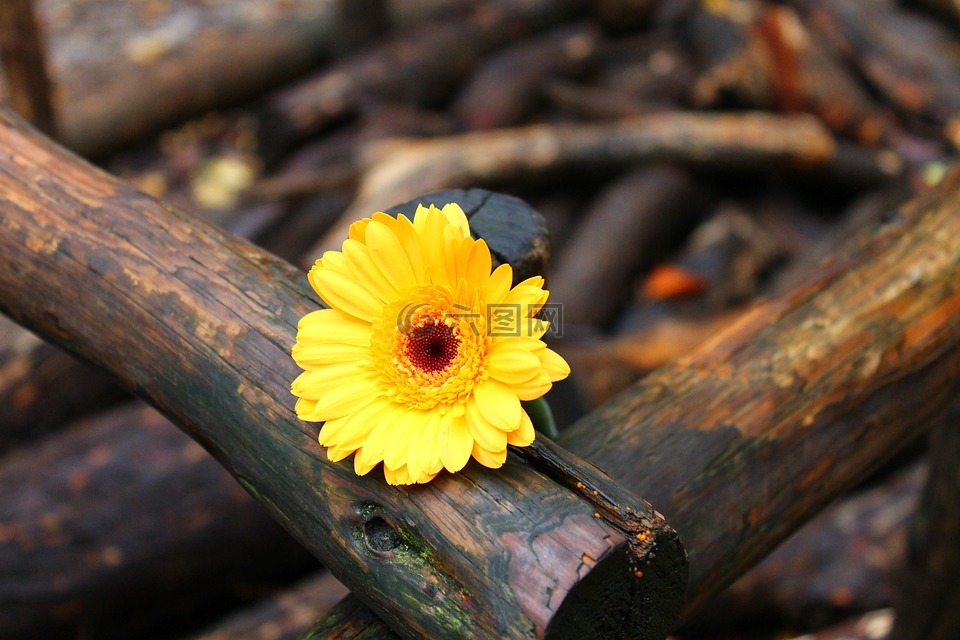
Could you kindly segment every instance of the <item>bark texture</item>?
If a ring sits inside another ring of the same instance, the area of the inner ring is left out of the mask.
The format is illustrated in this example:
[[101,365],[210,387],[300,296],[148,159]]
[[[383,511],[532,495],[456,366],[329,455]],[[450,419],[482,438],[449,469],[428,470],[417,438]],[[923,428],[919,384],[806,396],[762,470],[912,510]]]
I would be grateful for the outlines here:
[[[0,188],[10,195],[0,217],[0,258],[12,267],[0,274],[0,306],[17,321],[110,370],[204,445],[293,535],[396,630],[408,637],[570,637],[596,626],[595,614],[603,608],[599,636],[611,636],[639,616],[649,624],[628,626],[634,638],[663,636],[679,604],[685,575],[685,556],[675,534],[648,505],[624,494],[567,454],[561,454],[566,488],[558,488],[556,463],[540,469],[515,461],[495,473],[475,465],[422,487],[389,488],[377,474],[356,478],[350,462],[332,463],[324,459],[316,443],[317,427],[296,420],[287,388],[298,372],[289,355],[299,317],[319,306],[298,270],[260,250],[142,194],[36,136],[15,115],[0,112]],[[624,507],[631,506],[631,518],[622,519]]]

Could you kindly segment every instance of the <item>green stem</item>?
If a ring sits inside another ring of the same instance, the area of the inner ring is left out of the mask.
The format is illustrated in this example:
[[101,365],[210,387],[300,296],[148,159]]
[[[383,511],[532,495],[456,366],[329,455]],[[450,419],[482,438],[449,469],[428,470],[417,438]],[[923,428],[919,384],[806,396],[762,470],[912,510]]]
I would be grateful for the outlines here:
[[544,396],[531,401],[522,401],[522,406],[526,411],[532,422],[535,429],[541,433],[552,439],[556,439],[559,435],[552,411]]

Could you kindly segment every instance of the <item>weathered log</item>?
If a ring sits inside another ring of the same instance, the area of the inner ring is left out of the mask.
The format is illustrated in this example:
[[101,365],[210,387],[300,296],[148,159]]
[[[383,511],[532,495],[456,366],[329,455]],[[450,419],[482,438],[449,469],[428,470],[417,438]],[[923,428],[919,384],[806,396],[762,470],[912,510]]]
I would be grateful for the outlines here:
[[387,627],[357,598],[351,595],[344,598],[325,615],[316,622],[304,636],[301,640],[322,640],[326,639],[353,640],[395,640],[399,637]]
[[[95,3],[37,3],[48,46],[49,71],[55,90],[53,99],[65,144],[87,156],[100,156],[172,122],[245,99],[297,77],[319,63],[365,43],[356,34],[369,34],[371,13],[360,16],[350,12],[356,2],[300,0],[278,3],[268,0],[249,0],[243,3],[181,2],[150,3],[133,11],[125,0],[100,0]],[[413,24],[470,3],[465,0],[391,0],[384,12],[388,24],[408,28]]]
[[316,426],[295,420],[286,389],[298,371],[288,354],[299,318],[318,306],[297,269],[132,189],[37,136],[12,114],[0,111],[0,148],[4,149],[0,187],[13,196],[0,210],[0,258],[12,267],[0,273],[0,307],[17,320],[108,369],[167,414],[206,447],[308,549],[385,620],[407,637],[565,637],[590,632],[597,637],[620,636],[626,623],[629,637],[663,637],[679,605],[684,583],[685,556],[676,536],[647,504],[627,496],[588,465],[568,455],[545,454],[535,465],[516,460],[495,473],[474,465],[422,487],[390,488],[377,475],[355,476],[350,462],[330,463],[316,445]]
[[[889,127],[877,106],[819,34],[809,31],[796,13],[789,7],[771,7],[759,2],[706,6],[689,23],[692,41],[699,43],[707,68],[697,81],[691,96],[696,104],[709,107],[732,102],[740,106],[778,110],[784,112],[807,112],[816,115],[833,131],[855,136],[865,143],[876,143]],[[731,48],[703,45],[709,39],[735,43]]]
[[653,160],[671,161],[702,166],[719,166],[724,169],[788,167],[808,168],[827,164],[834,156],[835,144],[831,135],[811,116],[782,117],[759,113],[738,115],[726,114],[668,113],[639,117],[613,124],[593,125],[540,125],[467,134],[432,140],[388,140],[371,146],[366,153],[371,162],[361,181],[356,199],[339,223],[317,244],[308,263],[328,249],[338,247],[350,223],[360,212],[373,210],[438,189],[489,183],[497,179],[579,167],[610,168]]
[[[0,454],[22,444],[37,440],[94,411],[105,408],[129,396],[108,373],[85,364],[65,350],[45,342],[28,331],[0,316]],[[273,203],[236,208],[228,211],[202,211],[203,218],[241,236],[255,239],[259,245],[274,253],[290,259],[298,258],[319,234],[315,226],[304,225],[296,229],[270,224],[279,214]],[[333,208],[325,224],[331,224],[347,204],[342,196],[315,203]],[[309,225],[324,223],[315,208],[307,212]]]
[[658,367],[689,353],[739,316],[741,312],[734,311],[706,317],[678,317],[670,314],[648,322],[642,327],[618,337],[596,341],[572,341],[559,343],[556,348],[570,364],[575,381],[591,407],[596,407],[609,400]]
[[51,104],[50,85],[47,69],[44,43],[33,10],[33,0],[9,0],[0,4],[0,59],[2,63],[9,101],[14,110],[52,138],[57,136],[55,115]]
[[[97,417],[95,421],[50,438],[41,448],[21,449],[11,469],[0,465],[0,485],[10,490],[0,495],[0,521],[18,541],[0,545],[0,613],[0,637],[52,637],[56,632],[96,627],[102,632],[126,618],[148,627],[174,605],[185,619],[199,612],[209,619],[231,584],[239,580],[251,586],[267,567],[277,575],[290,576],[309,567],[309,556],[284,533],[211,457],[156,412],[135,406]],[[477,210],[488,192],[444,192],[423,198],[428,202],[460,201],[471,211],[474,229],[483,230],[494,252],[515,267],[518,280],[542,271],[549,252],[539,216],[516,200],[514,209],[501,208],[509,228]],[[241,624],[253,624],[273,615],[294,623],[306,615],[306,593],[281,599],[219,630],[221,636]],[[51,514],[60,514],[55,537],[38,535],[39,543],[30,554],[18,554],[19,544]],[[88,562],[91,549],[113,549],[114,563]],[[138,595],[135,603],[113,592],[123,583]],[[107,496],[104,487],[114,486],[123,481],[123,493]],[[301,633],[320,616],[318,611],[302,624]],[[42,469],[43,477],[23,472],[30,468]],[[156,570],[173,562],[178,571]],[[177,526],[180,521],[201,523],[195,526]],[[49,498],[38,498],[38,485]],[[218,588],[208,583],[216,575]],[[194,612],[182,605],[195,603]],[[398,207],[407,212],[413,204]],[[127,455],[139,451],[149,455]],[[124,519],[111,517],[122,512]]]
[[296,76],[333,50],[338,25],[337,4],[298,0],[281,6],[262,1],[259,6],[227,4],[194,6],[177,3],[157,7],[153,13],[132,10],[118,2],[99,3],[82,12],[63,10],[50,14],[47,26],[56,107],[65,144],[86,155],[100,155],[180,118],[225,105]]
[[909,518],[916,505],[928,471],[927,464],[915,463],[893,474],[880,483],[845,497],[818,515],[771,553],[768,557],[712,600],[684,628],[684,635],[695,636],[706,632],[746,633],[760,624],[811,632],[863,612],[893,606],[899,590],[898,571],[905,557]]
[[[687,616],[746,570],[833,499],[932,426],[953,403],[960,364],[960,270],[955,259],[960,249],[960,171],[956,167],[940,185],[886,216],[884,221],[825,263],[803,285],[763,303],[689,355],[655,371],[619,397],[562,432],[558,443],[590,460],[635,491],[655,496],[682,535],[691,558]],[[370,621],[349,627],[355,632]]]
[[589,24],[562,28],[535,39],[529,39],[507,49],[486,61],[470,80],[453,105],[452,110],[471,130],[496,128],[519,124],[538,104],[542,96],[541,87],[549,76],[565,77],[581,74],[595,58],[601,37],[598,28]]
[[922,126],[925,120],[931,120],[942,127],[955,118],[960,108],[960,70],[947,52],[955,45],[955,38],[947,27],[918,14],[905,11],[892,0],[884,0],[868,4],[831,0],[792,0],[809,18],[809,24],[842,52],[879,93],[915,126]]
[[930,471],[928,481],[910,526],[908,551],[900,579],[900,591],[896,606],[896,620],[891,637],[906,640],[946,640],[960,636],[960,545],[957,538],[960,533],[960,428],[960,410],[955,410],[932,432],[930,446]]
[[687,172],[673,166],[656,165],[642,167],[615,180],[596,198],[574,231],[550,275],[551,301],[563,304],[563,322],[601,326],[610,321],[613,314],[629,297],[630,287],[638,276],[677,249],[699,220],[705,205],[705,198]]
[[66,420],[87,414],[126,395],[116,384],[110,375],[81,363],[67,352],[49,344],[5,318],[0,317],[0,453],[4,453],[24,443],[37,440],[45,435],[62,427]]
[[373,101],[393,101],[408,102],[421,106],[434,106],[447,97],[484,54],[522,35],[558,24],[584,10],[589,3],[579,0],[537,0],[521,3],[500,0],[486,3],[463,16],[436,21],[408,30],[405,34],[369,51],[348,59],[271,97],[263,110],[261,128],[270,135],[264,138],[264,153],[268,163],[272,163],[296,142],[353,113],[363,104]]
[[301,581],[264,601],[230,616],[192,638],[192,640],[300,640],[321,616],[327,613],[347,592],[345,587],[328,572],[321,573]]
[[606,469],[626,486],[650,496],[668,513],[686,542],[691,558],[690,611],[732,580],[841,491],[857,482],[893,453],[929,428],[951,403],[960,366],[960,268],[953,257],[960,251],[960,171],[955,171],[939,186],[889,215],[870,237],[830,260],[802,287],[761,304],[691,354],[650,374],[634,388],[566,430],[558,442]]
[[234,587],[240,581],[251,592],[270,589],[277,581],[295,579],[316,565],[308,553],[295,543],[207,452],[158,414],[139,403],[75,425],[35,446],[21,448],[0,463],[0,625],[0,636],[10,638],[132,637],[173,620],[205,619],[243,600]]

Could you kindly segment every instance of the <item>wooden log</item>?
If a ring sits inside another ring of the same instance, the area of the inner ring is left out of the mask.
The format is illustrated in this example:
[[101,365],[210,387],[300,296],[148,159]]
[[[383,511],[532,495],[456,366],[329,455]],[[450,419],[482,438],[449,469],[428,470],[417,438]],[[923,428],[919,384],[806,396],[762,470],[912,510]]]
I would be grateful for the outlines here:
[[[732,103],[742,107],[774,109],[784,112],[807,112],[816,115],[834,132],[854,136],[868,145],[878,142],[890,127],[887,119],[862,86],[851,75],[844,64],[819,34],[810,31],[792,8],[779,6],[771,7],[759,2],[731,5],[711,5],[689,21],[692,40],[700,43],[704,57],[717,57],[705,61],[706,68],[691,92],[694,103],[703,106],[715,106]],[[735,41],[731,47],[703,46],[702,40]],[[729,32],[720,37],[717,32]]]
[[88,414],[105,405],[117,401],[126,395],[108,374],[84,364],[60,348],[44,343],[41,339],[5,318],[0,316],[0,454],[26,443],[37,440],[62,427],[67,419]]
[[905,11],[891,0],[885,0],[868,4],[829,0],[792,0],[808,17],[808,23],[844,54],[870,84],[914,127],[922,131],[929,131],[925,121],[932,121],[940,127],[940,134],[960,109],[960,70],[947,52],[955,45],[955,37],[945,26],[918,14]]
[[299,0],[279,6],[269,2],[257,2],[243,6],[231,4],[202,7],[174,3],[147,11],[130,11],[125,3],[109,0],[82,12],[65,9],[50,13],[47,28],[51,51],[51,75],[56,89],[55,102],[65,143],[84,155],[101,155],[175,120],[234,102],[294,77],[333,51],[339,20],[336,4]]
[[675,315],[665,315],[621,336],[596,341],[561,341],[555,348],[570,363],[574,379],[591,408],[600,406],[628,388],[656,368],[689,353],[739,316],[741,312],[734,311],[705,317],[679,317]]
[[564,637],[591,632],[597,637],[620,637],[625,623],[632,638],[663,637],[679,607],[684,583],[685,556],[676,536],[647,504],[627,496],[592,467],[568,455],[543,455],[535,465],[517,460],[496,472],[474,466],[421,487],[391,488],[373,474],[357,478],[350,462],[332,463],[323,458],[316,441],[317,427],[296,420],[286,389],[298,371],[288,353],[299,317],[318,306],[297,269],[130,188],[37,136],[12,114],[0,111],[0,148],[6,149],[0,186],[14,197],[0,211],[0,259],[14,266],[0,275],[0,308],[16,319],[107,368],[204,444],[295,537],[385,620],[406,637]]
[[347,594],[346,588],[330,574],[324,571],[301,581],[262,602],[238,612],[215,624],[196,636],[192,636],[191,640],[234,640],[240,638],[247,640],[300,640],[322,615],[326,614],[340,600]]
[[155,411],[136,403],[79,424],[33,446],[22,448],[0,463],[0,623],[0,636],[10,638],[136,637],[160,624],[186,631],[189,620],[205,619],[245,600],[235,587],[241,582],[249,594],[270,589],[276,582],[298,578],[316,564],[208,453]]
[[501,1],[487,3],[462,16],[440,20],[412,29],[385,44],[346,60],[271,97],[263,110],[261,128],[270,135],[262,137],[265,143],[264,154],[268,163],[272,163],[296,142],[355,112],[363,104],[379,101],[407,102],[422,106],[434,106],[448,97],[484,54],[522,35],[558,24],[582,11],[589,3],[579,0],[537,0],[521,3]]
[[642,166],[615,180],[596,197],[574,231],[550,275],[551,301],[562,304],[564,323],[604,326],[629,298],[630,288],[638,276],[678,248],[700,219],[705,203],[705,197],[688,173],[676,167],[666,165]]
[[563,432],[559,442],[610,472],[626,486],[655,498],[683,535],[692,559],[688,612],[751,565],[834,496],[855,483],[932,424],[950,404],[960,364],[960,269],[952,258],[960,248],[960,171],[955,171],[939,186],[892,213],[870,236],[829,260],[804,286],[763,303],[688,356],[655,371],[628,392]]
[[893,606],[899,590],[899,569],[906,555],[907,529],[928,472],[928,465],[918,462],[898,471],[878,484],[853,493],[825,510],[794,534],[760,563],[711,601],[684,627],[683,636],[723,632],[730,634],[745,633],[761,625],[810,632],[834,624],[859,613]]
[[930,428],[955,401],[954,383],[960,371],[960,268],[954,259],[960,249],[960,168],[954,168],[939,186],[888,214],[882,223],[822,264],[801,286],[761,304],[691,354],[657,370],[624,393],[561,433],[558,443],[603,468],[625,486],[655,497],[683,537],[692,561],[686,617],[756,562],[840,493],[865,477],[893,454]]
[[954,411],[932,432],[930,446],[930,475],[909,529],[909,547],[900,579],[900,592],[896,604],[896,620],[891,637],[906,640],[946,640],[960,635],[960,546],[957,541],[960,530],[960,441],[960,411]]
[[[133,11],[126,0],[100,0],[90,4],[39,2],[39,17],[47,36],[54,107],[60,119],[62,138],[69,147],[87,156],[102,156],[169,123],[247,99],[308,72],[317,64],[365,43],[357,34],[368,35],[374,12],[356,16],[357,2],[300,0],[278,3],[268,0],[248,0],[243,3],[151,2]],[[389,25],[405,28],[476,0],[390,0],[383,12]]]
[[[0,467],[0,485],[10,490],[0,494],[0,521],[16,539],[0,545],[0,585],[8,585],[6,594],[0,589],[0,625],[0,637],[33,637],[94,627],[104,632],[124,619],[148,627],[175,606],[184,620],[198,615],[207,618],[228,603],[232,584],[240,580],[252,589],[268,568],[271,576],[289,577],[311,566],[308,555],[284,533],[209,455],[155,412],[136,405],[95,418],[92,423],[66,430],[38,447],[19,450],[12,468]],[[485,231],[494,252],[516,268],[519,280],[543,271],[549,248],[538,216],[515,201],[508,230],[480,212],[472,214],[474,228]],[[266,633],[277,628],[267,620],[273,616],[281,627],[300,625],[301,634],[321,615],[316,608],[334,596],[328,593],[312,604],[306,602],[322,585],[309,582],[304,588],[211,631],[221,637],[249,637],[237,628],[250,624]],[[53,542],[42,542],[28,554],[19,553],[20,544],[54,514],[60,514]],[[470,210],[492,194],[476,191],[438,193],[425,201],[459,201]],[[111,549],[112,563],[87,561],[92,549]],[[114,592],[121,583],[137,594],[136,602]],[[104,487],[116,486],[122,480],[123,493],[105,496]],[[341,598],[346,589],[341,587],[326,608]],[[43,477],[24,472],[31,468],[42,469]],[[195,526],[177,526],[180,521],[200,523]],[[178,571],[160,570],[173,562]],[[129,452],[144,451],[148,456],[129,456]],[[210,584],[209,576],[216,576],[218,586]]]
[[576,168],[608,169],[648,161],[661,160],[701,166],[722,166],[724,170],[779,167],[801,169],[824,165],[832,159],[836,145],[831,135],[811,116],[782,117],[759,113],[731,114],[667,113],[634,118],[613,124],[591,125],[541,125],[474,133],[432,140],[389,140],[373,145],[365,152],[371,163],[361,180],[356,199],[343,218],[314,248],[309,264],[325,250],[338,247],[350,223],[360,212],[374,210],[439,189],[489,183],[494,180]]
[[357,598],[351,595],[344,598],[312,626],[301,640],[321,640],[325,639],[358,640],[397,640],[397,636],[387,627]]
[[467,84],[452,106],[453,112],[466,123],[468,130],[489,129],[520,124],[538,105],[542,96],[542,86],[548,77],[569,77],[582,74],[595,59],[601,38],[599,31],[593,24],[563,27],[535,39],[528,39],[504,50],[483,63]]
[[0,4],[0,61],[3,67],[9,101],[14,110],[48,135],[55,138],[57,131],[54,111],[51,103],[50,84],[47,69],[44,43],[34,14],[32,0],[10,0]]

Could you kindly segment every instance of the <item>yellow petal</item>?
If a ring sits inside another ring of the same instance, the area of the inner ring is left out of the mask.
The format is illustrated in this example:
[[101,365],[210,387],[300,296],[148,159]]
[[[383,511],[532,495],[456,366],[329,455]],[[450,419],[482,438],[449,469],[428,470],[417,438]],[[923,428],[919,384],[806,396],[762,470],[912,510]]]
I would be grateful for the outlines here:
[[368,473],[381,462],[382,456],[377,453],[372,441],[370,443],[357,450],[354,459],[354,471],[358,476],[362,476]]
[[512,267],[508,264],[501,264],[492,273],[484,286],[484,297],[488,303],[500,303],[509,291],[513,276]]
[[343,253],[347,260],[347,266],[353,275],[358,286],[367,287],[378,299],[382,304],[396,299],[397,289],[381,272],[374,262],[366,245],[361,242],[348,239],[343,244]]
[[415,281],[422,283],[426,281],[426,262],[420,237],[417,233],[411,221],[401,213],[398,217],[397,236],[407,256],[414,274]]
[[483,418],[496,427],[504,431],[511,431],[519,426],[522,409],[517,395],[511,388],[495,379],[489,378],[474,387],[474,398]]
[[417,283],[408,258],[395,232],[382,222],[374,220],[365,229],[366,237],[366,242],[371,258],[385,278],[398,290],[408,288]]
[[506,449],[495,452],[489,451],[479,446],[480,445],[476,443],[472,452],[472,457],[478,461],[482,465],[486,467],[496,469],[501,467],[505,462],[507,455]]
[[558,381],[567,377],[570,373],[570,368],[567,362],[557,353],[549,349],[545,349],[539,356],[544,370],[552,381]]
[[335,447],[328,447],[326,450],[328,459],[332,462],[338,462],[344,459],[355,452],[351,449],[342,449]]
[[464,237],[469,237],[471,233],[468,220],[461,207],[455,203],[447,203],[442,209],[442,213],[450,223],[461,231]]
[[[386,400],[380,399],[374,399],[363,403],[353,412],[339,419],[328,421],[321,430],[320,437],[320,443],[329,446],[334,446],[352,451],[366,445],[367,441],[374,429],[387,419],[385,417],[390,409]],[[327,426],[333,424],[333,429]]]
[[372,220],[383,224],[390,230],[395,233],[397,229],[397,219],[393,216],[384,212],[377,212],[372,215]]
[[508,444],[516,446],[527,446],[533,442],[536,436],[534,428],[528,415],[523,410],[520,426],[519,428],[507,434]]
[[414,484],[405,465],[395,470],[388,467],[384,467],[384,475],[386,480],[389,485],[401,485]]
[[298,397],[315,400],[319,400],[321,397],[346,381],[355,381],[366,376],[367,372],[360,368],[353,362],[326,366],[306,371],[298,376],[291,385],[291,392]]
[[552,388],[552,382],[549,376],[545,371],[541,370],[534,378],[526,382],[514,385],[511,387],[521,401],[527,401],[534,400],[542,396]]
[[385,467],[389,469],[397,469],[406,466],[411,444],[427,419],[425,412],[413,410],[403,412],[397,417],[393,427],[387,437],[384,450],[384,459]]
[[318,269],[336,269],[342,271],[346,271],[347,269],[345,259],[341,252],[333,250],[329,250],[324,252],[321,258],[316,261],[313,268]]
[[305,315],[298,323],[298,340],[302,342],[334,342],[361,345],[368,345],[372,334],[371,325],[334,309],[319,309]]
[[358,285],[356,280],[339,271],[330,269],[313,268],[308,276],[311,283],[319,295],[328,305],[360,320],[371,322],[378,318],[382,306],[368,290]]
[[505,449],[507,444],[506,432],[495,427],[482,417],[474,399],[472,399],[465,404],[465,419],[471,435],[474,440],[479,446],[488,451],[500,451]]
[[315,416],[315,412],[316,400],[300,398],[297,401],[295,405],[295,411],[297,416],[300,420],[317,422],[322,420]]
[[463,239],[460,230],[452,226],[448,226],[443,229],[441,247],[442,247],[444,283],[456,288],[460,278],[460,262],[459,257],[462,244],[475,242],[471,238]]
[[505,305],[520,305],[521,315],[524,317],[530,317],[535,314],[546,300],[548,295],[544,290],[539,287],[530,285],[519,284],[508,292],[501,302]]
[[488,354],[487,369],[491,377],[510,385],[526,382],[536,376],[541,368],[541,360],[534,354],[522,348],[511,348],[495,344]]
[[364,218],[355,222],[354,222],[349,226],[348,233],[348,238],[354,240],[363,241],[365,236],[365,230],[367,225],[371,220],[371,218]]
[[408,457],[408,469],[412,478],[416,478],[437,473],[443,467],[440,458],[439,437],[441,422],[441,417],[438,412],[428,412],[428,417],[416,441],[416,445],[411,447]]
[[355,411],[362,401],[371,399],[371,395],[377,392],[375,373],[366,373],[344,381],[328,390],[318,401],[315,411],[317,415],[322,416],[324,420],[334,419]]
[[362,447],[358,449],[354,459],[355,472],[359,475],[365,475],[383,460],[387,433],[393,428],[394,424],[389,418],[394,408],[388,400],[378,400],[378,416],[374,418],[376,425],[365,441]]
[[464,417],[453,417],[452,414],[448,414],[444,423],[446,427],[446,438],[441,438],[442,445],[441,452],[441,461],[444,467],[451,472],[458,472],[464,467],[470,458],[474,445],[474,441]]
[[[419,477],[414,480],[418,484],[425,484],[430,482],[436,477],[437,473],[432,474],[423,474]],[[410,480],[413,480],[412,475]]]
[[370,354],[369,346],[359,346],[351,344],[339,344],[335,343],[302,345],[298,343],[292,350],[292,356],[299,366],[304,369],[314,370],[331,365],[354,364],[369,358]]
[[464,264],[464,276],[473,288],[484,286],[488,282],[491,275],[492,263],[491,255],[488,247],[484,240],[480,239],[473,242]]

